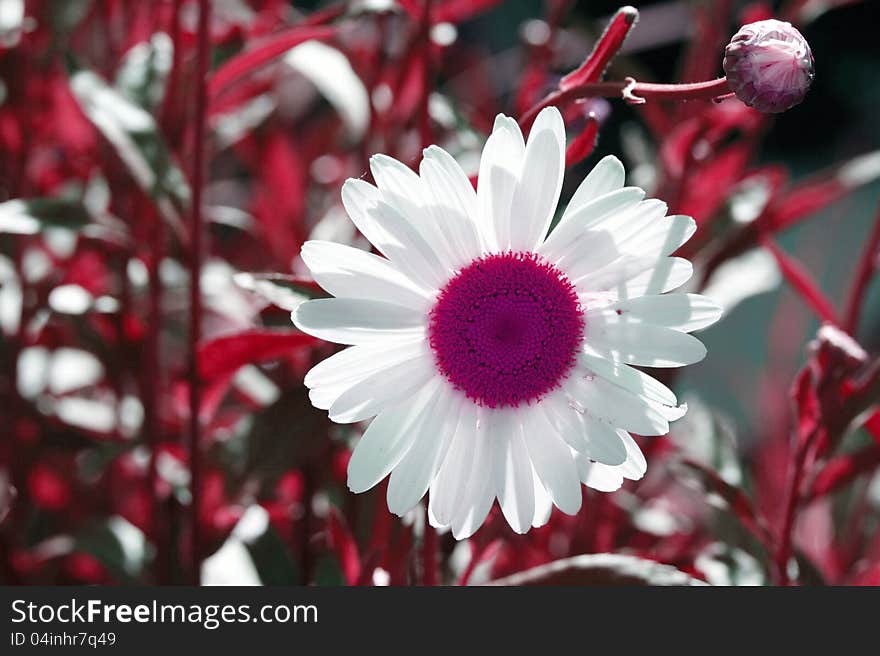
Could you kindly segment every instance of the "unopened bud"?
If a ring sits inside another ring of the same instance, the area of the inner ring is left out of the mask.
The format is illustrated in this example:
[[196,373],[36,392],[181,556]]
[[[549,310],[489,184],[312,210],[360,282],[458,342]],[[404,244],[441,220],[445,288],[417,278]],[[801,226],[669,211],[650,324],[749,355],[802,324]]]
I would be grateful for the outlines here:
[[789,23],[772,19],[756,22],[743,26],[726,47],[723,66],[730,88],[743,103],[767,114],[783,112],[800,103],[806,95],[814,76],[814,63],[810,47],[801,33]]

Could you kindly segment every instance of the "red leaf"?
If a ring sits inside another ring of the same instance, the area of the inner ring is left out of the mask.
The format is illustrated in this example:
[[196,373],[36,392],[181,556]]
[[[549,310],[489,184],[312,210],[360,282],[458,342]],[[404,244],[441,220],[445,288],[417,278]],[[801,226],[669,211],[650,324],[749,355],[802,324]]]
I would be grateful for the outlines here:
[[712,493],[724,503],[748,531],[760,542],[766,547],[773,541],[765,522],[756,512],[752,501],[743,490],[730,484],[722,478],[713,470],[698,462],[688,459],[683,459],[680,463],[695,479],[706,492]]
[[358,548],[356,542],[344,520],[336,509],[331,507],[327,521],[329,545],[338,558],[348,585],[355,585],[360,579],[362,567]]
[[599,122],[594,118],[589,116],[585,128],[571,141],[566,150],[566,157],[565,164],[566,168],[570,167],[580,162],[589,156],[593,151],[595,147],[599,128]]
[[278,33],[258,45],[243,52],[227,61],[211,75],[208,84],[208,95],[215,98],[226,88],[239,79],[251,73],[280,56],[295,46],[307,40],[322,40],[332,38],[336,33],[336,28],[324,26],[304,26],[300,25]]
[[840,325],[836,310],[831,302],[819,288],[808,272],[797,260],[786,253],[770,238],[762,238],[762,244],[774,257],[784,277],[820,320]]
[[308,179],[307,167],[297,145],[281,132],[276,131],[266,137],[259,154],[259,169],[260,183],[253,201],[252,212],[266,234],[268,246],[280,262],[288,262],[291,254],[298,252],[303,240],[302,225],[306,207],[305,202]]
[[231,374],[244,365],[272,360],[311,346],[316,343],[315,338],[293,330],[279,330],[254,329],[216,338],[200,345],[198,354],[199,370],[203,380],[210,381],[218,377]]
[[638,17],[638,12],[635,8],[627,6],[618,10],[588,57],[579,67],[561,79],[559,85],[560,90],[566,90],[586,84],[599,81],[610,62],[620,49]]
[[[443,2],[434,2],[431,8],[431,24],[446,23],[457,24],[486,11],[501,3],[501,0],[447,0]],[[401,6],[413,20],[419,20],[422,16],[424,0],[398,0]]]
[[[834,492],[850,483],[860,476],[870,473],[880,465],[880,446],[873,444],[858,451],[832,458],[816,477],[811,488],[810,497],[822,497]],[[875,417],[880,417],[880,413],[876,413]]]
[[796,378],[791,392],[797,415],[797,428],[798,444],[803,445],[811,434],[818,428],[822,413],[816,390],[816,383],[814,379],[812,367],[808,365],[799,372]]

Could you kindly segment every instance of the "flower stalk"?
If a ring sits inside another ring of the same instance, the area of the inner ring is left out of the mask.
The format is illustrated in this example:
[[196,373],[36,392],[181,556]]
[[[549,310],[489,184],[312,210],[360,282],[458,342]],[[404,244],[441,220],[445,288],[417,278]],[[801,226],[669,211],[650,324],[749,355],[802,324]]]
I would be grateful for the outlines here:
[[643,104],[649,100],[672,101],[711,100],[731,93],[726,77],[722,77],[714,80],[687,84],[663,84],[638,82],[633,77],[620,81],[590,83],[566,89],[559,89],[549,94],[537,104],[524,113],[519,122],[523,129],[527,129],[542,109],[549,106],[564,107],[577,100],[600,97],[609,98],[620,98],[631,104]]
[[190,285],[190,299],[189,365],[188,369],[189,387],[189,436],[188,449],[191,479],[190,484],[191,493],[190,512],[191,538],[189,560],[191,583],[199,584],[201,563],[201,546],[200,523],[202,470],[200,447],[200,428],[201,384],[198,363],[198,345],[201,338],[202,305],[200,280],[203,257],[202,197],[206,154],[207,78],[210,52],[209,33],[210,0],[200,0],[196,65],[197,69],[195,101],[195,118],[193,134],[192,204],[191,211],[189,265]]

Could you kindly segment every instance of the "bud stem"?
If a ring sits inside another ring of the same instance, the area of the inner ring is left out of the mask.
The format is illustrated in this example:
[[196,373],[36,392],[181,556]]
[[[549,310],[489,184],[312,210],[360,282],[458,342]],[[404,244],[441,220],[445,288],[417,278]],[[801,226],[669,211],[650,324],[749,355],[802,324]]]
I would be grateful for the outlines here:
[[591,83],[552,92],[523,114],[519,122],[523,129],[527,129],[541,110],[548,106],[560,107],[579,99],[598,97],[614,98],[619,97],[633,104],[642,104],[649,99],[668,101],[709,100],[731,93],[726,77],[722,77],[717,79],[703,82],[683,84],[662,84],[638,82],[631,78],[621,81]]

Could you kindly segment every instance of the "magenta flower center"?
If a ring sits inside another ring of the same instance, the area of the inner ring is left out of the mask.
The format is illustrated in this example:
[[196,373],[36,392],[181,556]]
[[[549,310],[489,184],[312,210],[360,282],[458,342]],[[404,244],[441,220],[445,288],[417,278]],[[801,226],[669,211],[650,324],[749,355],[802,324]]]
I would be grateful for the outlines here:
[[478,404],[493,407],[516,406],[538,400],[555,388],[566,378],[574,364],[582,339],[584,327],[583,313],[574,287],[559,269],[532,253],[507,253],[486,256],[463,268],[441,291],[429,320],[429,338],[439,369],[451,383]]

